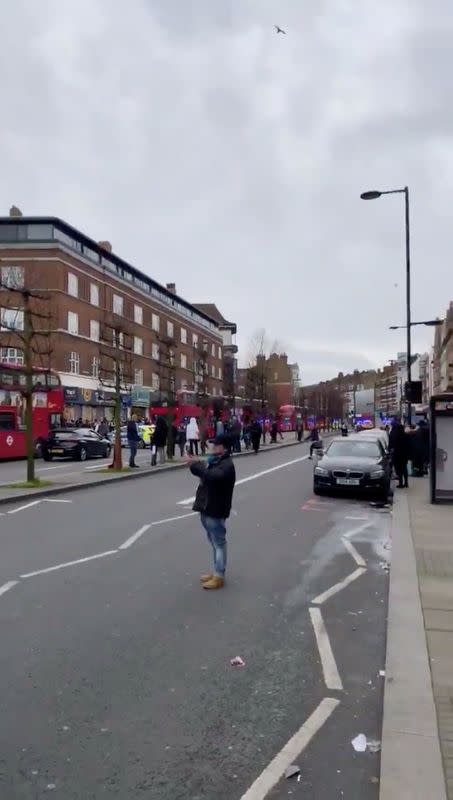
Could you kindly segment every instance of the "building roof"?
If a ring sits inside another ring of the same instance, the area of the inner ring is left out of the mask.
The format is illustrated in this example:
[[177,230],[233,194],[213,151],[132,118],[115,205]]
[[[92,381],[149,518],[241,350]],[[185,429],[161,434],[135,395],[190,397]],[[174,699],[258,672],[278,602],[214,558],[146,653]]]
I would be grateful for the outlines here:
[[231,328],[232,332],[236,334],[237,328],[236,323],[230,322],[225,319],[217,307],[214,303],[193,303],[192,305],[199,311],[218,323],[221,326]]
[[[215,309],[225,324],[229,325],[220,314],[214,304],[193,304],[171,291],[144,273],[101,245],[60,218],[51,216],[2,216],[0,220],[0,229],[5,226],[16,226],[20,227],[31,226],[52,226],[76,241],[80,247],[75,251],[78,255],[83,257],[82,248],[86,247],[90,251],[98,256],[100,264],[101,259],[108,260],[127,272],[133,278],[155,288],[172,303],[176,300],[188,310],[196,310],[205,320],[218,326],[220,321],[208,313],[207,309]],[[36,244],[43,245],[50,241],[56,241],[63,246],[65,241],[38,237],[28,239],[18,235],[16,239],[3,239],[0,235],[0,244],[13,247],[23,245],[28,241],[36,241]]]

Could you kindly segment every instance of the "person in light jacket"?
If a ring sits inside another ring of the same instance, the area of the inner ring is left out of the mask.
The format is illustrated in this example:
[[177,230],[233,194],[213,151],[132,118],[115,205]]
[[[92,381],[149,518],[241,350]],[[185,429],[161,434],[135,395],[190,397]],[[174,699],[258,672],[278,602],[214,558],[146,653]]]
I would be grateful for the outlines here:
[[200,438],[200,434],[198,425],[195,417],[191,417],[190,421],[187,427],[186,436],[190,446],[190,453],[193,457],[194,454],[198,456],[199,451],[198,448]]

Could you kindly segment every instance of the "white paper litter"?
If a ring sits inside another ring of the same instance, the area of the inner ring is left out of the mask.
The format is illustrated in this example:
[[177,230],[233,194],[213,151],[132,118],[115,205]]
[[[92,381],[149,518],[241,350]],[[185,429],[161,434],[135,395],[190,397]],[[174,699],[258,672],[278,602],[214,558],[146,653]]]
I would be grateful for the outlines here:
[[365,752],[366,750],[367,744],[367,740],[365,735],[364,734],[360,734],[351,741],[353,748],[357,752]]

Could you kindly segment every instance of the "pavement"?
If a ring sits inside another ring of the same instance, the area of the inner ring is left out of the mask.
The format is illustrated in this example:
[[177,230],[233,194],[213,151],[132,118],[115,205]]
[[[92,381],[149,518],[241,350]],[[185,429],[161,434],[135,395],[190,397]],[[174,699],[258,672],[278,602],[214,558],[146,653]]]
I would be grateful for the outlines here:
[[[209,567],[209,548],[197,517],[190,509],[197,482],[186,469],[155,473],[152,481],[132,480],[92,487],[89,492],[66,492],[33,505],[12,499],[1,507],[0,534],[1,715],[0,720],[0,797],[9,800],[97,800],[101,798],[172,800],[280,800],[288,797],[378,800],[380,765],[378,746],[381,736],[387,608],[389,543],[391,514],[362,500],[314,497],[307,444],[236,459],[237,481],[232,514],[228,524],[229,558],[228,582],[222,592],[203,592],[197,577]],[[368,750],[358,753],[350,742],[360,734],[367,736]],[[296,762],[301,778],[285,779],[285,770]],[[245,667],[230,666],[233,657],[242,656]]]
[[[38,459],[35,464],[36,477],[51,482],[50,486],[38,489],[21,489],[11,488],[11,483],[24,481],[26,474],[26,461],[22,460],[0,462],[0,505],[8,502],[14,498],[22,499],[34,496],[39,497],[54,495],[70,490],[85,489],[113,481],[138,478],[177,468],[183,468],[185,459],[176,454],[174,459],[161,466],[150,467],[151,456],[149,449],[138,450],[136,462],[141,469],[134,471],[129,469],[121,473],[105,473],[112,460],[112,456],[106,459],[98,458],[83,462],[68,460],[55,461],[51,464]],[[283,434],[283,440],[278,439],[277,444],[270,444],[267,436],[267,444],[261,446],[261,452],[299,445],[293,432]],[[127,467],[129,460],[129,448],[122,448],[123,466]],[[242,450],[241,457],[255,455],[250,451]]]

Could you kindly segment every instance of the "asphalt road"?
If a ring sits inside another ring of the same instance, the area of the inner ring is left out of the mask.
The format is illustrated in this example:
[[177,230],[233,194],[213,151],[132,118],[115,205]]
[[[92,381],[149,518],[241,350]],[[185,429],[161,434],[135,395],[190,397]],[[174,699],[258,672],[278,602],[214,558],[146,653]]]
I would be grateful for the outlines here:
[[[0,797],[15,800],[40,800],[51,796],[65,800],[97,800],[103,798],[170,800],[281,800],[284,796],[373,800],[378,799],[379,754],[355,752],[350,742],[358,733],[380,740],[383,684],[388,577],[381,564],[388,556],[389,515],[359,501],[312,497],[311,468],[305,445],[236,461],[238,481],[229,529],[229,579],[224,591],[209,593],[199,588],[198,575],[210,567],[209,550],[196,515],[188,516],[196,482],[185,470],[58,497],[69,502],[3,505],[0,520],[0,623],[3,637],[0,653]],[[283,767],[294,760],[301,769],[301,780],[278,779]],[[244,668],[231,667],[229,660],[238,654],[247,662]],[[107,552],[111,554],[87,561],[79,560]],[[338,583],[353,575],[341,590]]]

